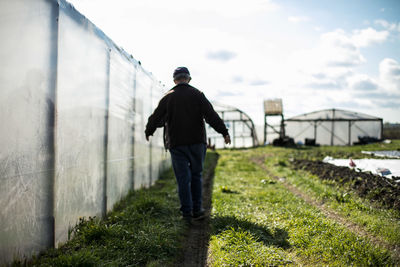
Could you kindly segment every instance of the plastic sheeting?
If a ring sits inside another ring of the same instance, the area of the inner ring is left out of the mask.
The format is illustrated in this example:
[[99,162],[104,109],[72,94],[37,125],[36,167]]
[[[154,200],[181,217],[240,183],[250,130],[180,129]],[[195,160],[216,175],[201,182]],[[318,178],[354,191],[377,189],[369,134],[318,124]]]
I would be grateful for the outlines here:
[[20,253],[30,253],[52,245],[53,235],[48,233],[54,222],[52,218],[53,204],[54,150],[54,91],[56,79],[57,27],[58,8],[57,3],[48,1],[12,0],[0,2],[0,63],[0,123],[1,127],[0,136],[0,215],[0,264],[11,260]]
[[[352,159],[355,165],[355,170],[365,172],[371,172],[371,173],[384,176],[388,178],[396,177],[400,177],[400,159]],[[326,157],[323,162],[332,164],[338,166],[342,166],[349,167],[349,159],[334,159],[330,157]],[[387,175],[383,175],[379,170],[384,170],[382,169],[386,169],[390,171]],[[400,182],[398,179],[397,182]]]
[[0,135],[0,206],[0,265],[18,257],[29,256],[66,240],[69,228],[74,226],[80,217],[102,216],[131,189],[145,187],[154,183],[160,172],[169,162],[162,145],[162,132],[155,135],[150,144],[144,138],[144,127],[154,105],[154,101],[161,96],[163,89],[159,82],[134,59],[117,46],[94,25],[63,0],[0,0],[0,35],[4,37],[0,43],[0,82],[2,86],[0,93],[0,121],[2,128]]
[[285,127],[286,135],[294,138],[295,142],[299,142],[304,143],[306,138],[311,139],[315,139],[317,144],[326,145],[351,145],[355,142],[359,141],[358,137],[364,137],[366,136],[381,139],[382,135],[382,119],[368,115],[344,110],[332,109],[328,110],[324,110],[296,116],[285,120]]
[[362,151],[363,154],[367,154],[376,156],[381,157],[396,158],[400,159],[400,151],[396,150],[393,150],[389,151]]

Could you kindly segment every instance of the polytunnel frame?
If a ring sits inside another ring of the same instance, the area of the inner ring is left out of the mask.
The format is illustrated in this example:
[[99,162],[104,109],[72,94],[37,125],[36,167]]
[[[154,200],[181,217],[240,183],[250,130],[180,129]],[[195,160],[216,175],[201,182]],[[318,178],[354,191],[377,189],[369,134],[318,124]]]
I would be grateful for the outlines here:
[[[258,141],[255,126],[250,116],[243,111],[235,107],[234,107],[216,102],[213,102],[214,108],[223,108],[226,110],[216,110],[216,111],[224,122],[226,124],[232,123],[232,133],[230,133],[232,145],[236,149],[236,138],[243,138],[243,140],[246,138],[252,138],[252,147],[258,146]],[[239,123],[237,122],[242,122],[250,131],[250,135],[246,136],[247,135],[235,136],[235,123]],[[232,119],[226,118],[228,113],[239,113],[239,119]],[[213,136],[208,138],[213,140],[216,145],[216,140],[222,138],[222,137]],[[237,148],[242,148],[241,146]],[[243,143],[244,145],[244,140]]]
[[[311,112],[306,114],[308,115],[318,113],[322,111],[332,111],[332,118],[321,119],[292,119],[290,118],[285,120],[285,122],[308,122],[311,124],[304,129],[295,136],[290,136],[294,138],[300,135],[304,132],[310,128],[308,127],[314,126],[314,140],[317,140],[317,130],[318,126],[320,126],[331,134],[331,146],[335,145],[334,144],[334,138],[336,138],[344,144],[351,145],[351,131],[353,124],[359,130],[367,135],[369,134],[355,124],[355,123],[360,121],[376,121],[374,122],[380,121],[381,126],[380,139],[382,139],[383,133],[383,119],[379,118],[356,118],[354,119],[334,118],[335,114],[335,111],[344,111],[346,110],[334,109],[328,109],[324,110],[317,111]],[[347,142],[338,136],[334,133],[335,127],[335,122],[348,122],[348,140]],[[327,129],[326,127],[321,124],[324,122],[332,122],[331,129]]]

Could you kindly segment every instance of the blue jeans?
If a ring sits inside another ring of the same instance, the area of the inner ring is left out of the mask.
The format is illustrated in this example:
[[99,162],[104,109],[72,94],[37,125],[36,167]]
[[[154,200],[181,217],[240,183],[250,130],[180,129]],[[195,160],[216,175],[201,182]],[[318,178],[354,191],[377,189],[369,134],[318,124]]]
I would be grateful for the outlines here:
[[172,163],[178,186],[178,192],[181,205],[181,210],[184,215],[192,212],[199,212],[202,208],[202,175],[203,167],[206,151],[206,144],[201,143],[201,144],[178,146],[170,149]]

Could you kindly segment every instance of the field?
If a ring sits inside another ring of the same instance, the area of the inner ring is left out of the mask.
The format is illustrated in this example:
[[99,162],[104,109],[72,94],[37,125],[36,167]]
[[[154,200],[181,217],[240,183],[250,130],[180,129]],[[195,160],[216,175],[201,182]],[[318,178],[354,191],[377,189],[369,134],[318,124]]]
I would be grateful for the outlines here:
[[15,266],[178,266],[279,266],[284,265],[305,266],[400,266],[400,214],[398,206],[399,187],[382,185],[378,176],[369,175],[364,176],[349,169],[343,170],[319,163],[325,156],[363,158],[362,150],[394,150],[400,148],[400,140],[389,144],[375,144],[364,146],[342,147],[319,147],[295,149],[269,147],[241,150],[223,150],[208,153],[206,161],[205,182],[205,205],[211,214],[209,218],[197,224],[187,225],[180,219],[176,187],[172,171],[166,172],[154,187],[133,192],[120,202],[104,221],[93,219],[82,219],[80,224],[71,230],[71,240],[59,248],[48,251],[28,262],[14,262]]
[[[358,190],[354,190],[354,182],[350,179],[320,179],[317,169],[301,164],[323,160],[324,156],[362,158],[361,150],[380,150],[400,148],[398,141],[389,145],[378,144],[359,147],[327,147],[304,149],[290,149],[271,147],[232,151],[220,151],[220,157],[215,173],[215,180],[213,193],[212,228],[209,264],[215,266],[299,265],[362,266],[372,265],[376,266],[399,265],[400,225],[400,215],[398,210],[388,205],[386,198],[379,199],[378,188],[370,188],[369,193],[363,194]],[[329,172],[334,176],[334,169],[319,168],[320,175]],[[394,192],[400,192],[397,187]],[[314,174],[309,172],[310,167]]]

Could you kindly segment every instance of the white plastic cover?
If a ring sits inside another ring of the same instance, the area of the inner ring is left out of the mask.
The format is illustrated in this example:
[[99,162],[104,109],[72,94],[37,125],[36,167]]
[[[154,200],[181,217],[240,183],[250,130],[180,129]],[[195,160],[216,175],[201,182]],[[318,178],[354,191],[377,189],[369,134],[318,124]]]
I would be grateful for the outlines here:
[[151,103],[152,80],[143,70],[140,65],[137,71],[136,80],[135,103],[135,126],[134,149],[134,187],[139,188],[148,186],[151,182],[151,167],[150,163],[151,159],[151,149],[146,140],[144,134],[145,126],[147,119],[151,114],[152,110]]
[[55,246],[66,240],[69,228],[74,226],[80,217],[102,216],[131,189],[150,185],[157,179],[160,171],[168,165],[167,155],[162,148],[162,130],[154,136],[151,144],[145,140],[144,127],[154,105],[154,99],[162,95],[163,86],[134,59],[116,45],[101,31],[64,0],[2,0],[0,4],[0,59],[2,63],[0,67],[0,123],[2,127],[0,134],[0,203],[2,207],[0,214],[0,265],[8,263],[15,258],[27,257],[46,248]]
[[60,9],[59,20],[58,62],[57,81],[57,119],[56,142],[55,212],[56,228],[56,244],[66,239],[67,235],[66,229],[75,225],[79,217],[102,214],[104,192],[105,172],[104,164],[106,149],[105,143],[106,133],[106,124],[108,89],[108,78],[109,52],[101,37],[96,34],[91,24],[82,25],[79,16],[69,15],[69,9]]
[[[400,159],[352,159],[355,165],[354,169],[357,171],[368,172],[379,175],[387,177],[387,178],[400,177]],[[324,162],[332,164],[338,166],[342,166],[351,168],[349,165],[349,159],[336,159],[329,157],[325,157]],[[388,174],[384,175],[377,170],[382,169],[388,170]],[[400,180],[396,181],[400,182]]]
[[58,7],[56,3],[51,1],[11,0],[7,1],[1,0],[0,5],[0,76],[1,89],[0,94],[0,207],[0,266],[26,253],[33,253],[52,245],[52,235],[48,233],[52,228],[53,193],[54,153],[53,137],[54,129],[54,92],[57,62],[54,57],[57,53],[57,25]]
[[134,85],[136,69],[128,59],[113,49],[110,53],[109,98],[108,127],[107,158],[107,210],[110,210],[116,202],[122,198],[134,184],[133,175],[133,149],[134,105]]

